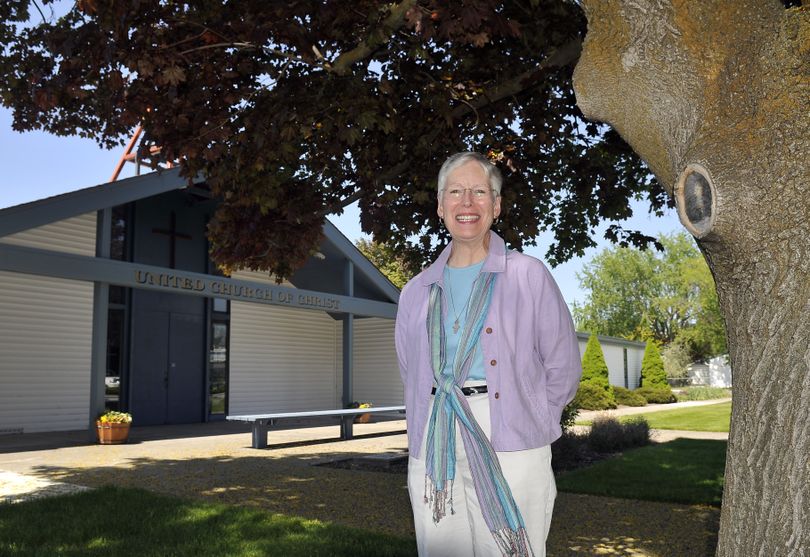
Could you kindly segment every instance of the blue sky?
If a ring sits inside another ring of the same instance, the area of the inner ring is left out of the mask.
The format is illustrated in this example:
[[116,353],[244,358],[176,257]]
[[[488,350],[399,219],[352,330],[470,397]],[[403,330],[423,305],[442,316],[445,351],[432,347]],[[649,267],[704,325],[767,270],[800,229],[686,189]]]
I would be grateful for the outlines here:
[[[107,182],[123,152],[123,148],[108,151],[100,148],[91,140],[74,137],[58,137],[41,132],[17,133],[11,129],[12,118],[9,110],[0,106],[0,209]],[[583,257],[575,258],[551,270],[568,304],[585,301],[586,293],[579,288],[576,273],[597,253],[611,244],[602,238],[597,248],[588,249]],[[673,209],[663,218],[648,214],[642,203],[635,207],[635,216],[625,225],[653,235],[683,230]],[[356,207],[350,207],[342,216],[330,218],[350,240],[354,241],[363,236],[359,226],[359,217]],[[552,238],[550,233],[538,237],[537,246],[527,248],[525,252],[542,260]],[[134,175],[134,165],[127,163],[122,177]],[[603,234],[606,223],[596,232],[600,239]]]

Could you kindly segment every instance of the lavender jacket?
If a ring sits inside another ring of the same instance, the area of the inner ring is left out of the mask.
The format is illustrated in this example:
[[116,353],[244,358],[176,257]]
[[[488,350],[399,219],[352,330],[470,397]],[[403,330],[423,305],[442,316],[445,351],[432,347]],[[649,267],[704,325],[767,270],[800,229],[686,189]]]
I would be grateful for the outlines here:
[[[492,299],[480,338],[490,403],[491,441],[495,451],[514,451],[535,448],[549,444],[561,435],[560,420],[562,410],[575,394],[582,371],[578,344],[571,316],[559,290],[550,273],[538,259],[506,249],[504,242],[496,233],[490,232],[489,252],[481,271],[497,273]],[[418,457],[430,410],[431,390],[434,384],[426,322],[429,291],[432,284],[437,283],[443,288],[443,271],[451,253],[452,241],[434,263],[406,284],[400,295],[395,330],[395,338],[400,370],[404,384],[410,455]]]

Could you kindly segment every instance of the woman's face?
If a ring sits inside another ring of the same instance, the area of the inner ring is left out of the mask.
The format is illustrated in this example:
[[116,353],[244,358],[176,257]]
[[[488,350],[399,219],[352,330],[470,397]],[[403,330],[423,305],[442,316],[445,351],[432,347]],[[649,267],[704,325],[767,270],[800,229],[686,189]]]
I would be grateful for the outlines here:
[[[486,174],[478,162],[471,160],[456,168],[449,174],[443,191],[440,195],[438,206],[438,215],[443,219],[448,230],[454,241],[474,244],[479,242],[482,246],[494,219],[500,214],[500,196],[495,197],[489,184]],[[476,196],[475,191],[486,191],[485,195]],[[452,194],[460,191],[460,196]]]

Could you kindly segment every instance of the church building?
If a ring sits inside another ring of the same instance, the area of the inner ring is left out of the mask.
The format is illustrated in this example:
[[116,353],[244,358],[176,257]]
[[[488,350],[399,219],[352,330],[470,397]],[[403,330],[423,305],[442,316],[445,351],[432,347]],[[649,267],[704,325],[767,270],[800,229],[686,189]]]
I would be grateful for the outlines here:
[[191,185],[173,169],[130,178],[0,210],[0,434],[88,429],[105,408],[130,411],[135,425],[187,424],[224,419],[225,415],[340,408],[352,401],[370,402],[376,406],[401,405],[404,399],[392,338],[399,291],[327,220],[324,224],[325,237],[317,253],[285,283],[277,284],[267,273],[241,272],[223,277],[209,259],[205,230],[216,205],[204,181]]

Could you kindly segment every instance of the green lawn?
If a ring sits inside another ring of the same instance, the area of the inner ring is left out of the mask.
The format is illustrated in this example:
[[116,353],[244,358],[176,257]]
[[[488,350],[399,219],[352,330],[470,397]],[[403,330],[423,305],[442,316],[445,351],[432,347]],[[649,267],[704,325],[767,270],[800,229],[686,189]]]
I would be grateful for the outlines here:
[[155,494],[142,490],[107,487],[75,495],[50,498],[11,505],[0,505],[0,555],[27,556],[158,557],[186,556],[195,557],[287,557],[295,555],[320,556],[416,556],[415,541],[316,521],[289,517],[256,509],[190,501]]
[[[728,432],[730,423],[731,401],[692,408],[684,408],[652,412],[620,417],[620,421],[624,422],[640,416],[644,418],[652,429],[660,429],[715,432]],[[577,425],[592,425],[589,420],[576,421]]]
[[589,467],[576,470],[561,475],[557,480],[557,486],[560,491],[624,498],[719,506],[722,498],[726,445],[726,441],[708,440],[678,439],[671,442],[652,445],[626,452],[620,457],[599,462]]
[[654,412],[643,415],[652,429],[662,429],[719,432],[728,432],[730,423],[731,402],[703,406]]

